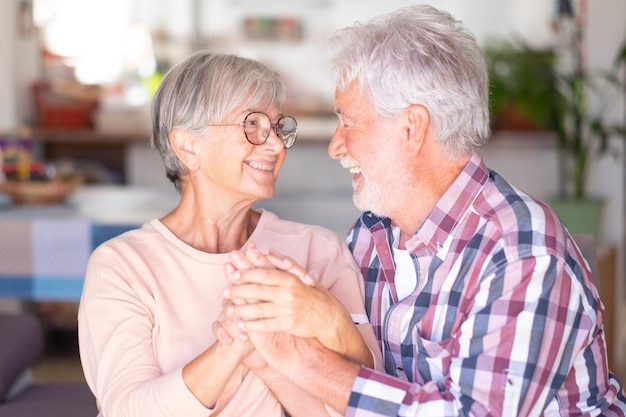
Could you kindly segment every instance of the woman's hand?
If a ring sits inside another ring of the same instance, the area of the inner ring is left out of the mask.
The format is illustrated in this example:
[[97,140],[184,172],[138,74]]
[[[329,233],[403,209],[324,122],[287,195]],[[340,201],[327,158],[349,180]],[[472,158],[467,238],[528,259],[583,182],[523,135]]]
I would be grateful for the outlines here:
[[236,270],[244,270],[258,268],[276,269],[290,273],[299,278],[305,284],[314,287],[317,283],[308,273],[305,268],[297,264],[291,259],[271,249],[269,254],[263,254],[257,250],[254,244],[251,244],[249,249],[244,253],[237,251],[230,252],[231,262],[225,266],[226,272],[232,278],[232,273]]
[[[232,349],[237,349],[241,350],[241,355],[243,359],[241,363],[248,368],[252,370],[258,370],[266,367],[267,363],[259,353],[255,349],[248,337],[247,333],[243,332],[227,317],[223,311],[220,315],[217,321],[213,323],[212,329],[218,341],[226,345],[230,345]],[[231,302],[225,302],[223,303],[226,309]]]
[[[232,306],[236,304],[246,304],[245,300],[229,300],[224,298],[222,302],[223,309],[217,321],[213,323],[212,330],[218,341],[226,345],[231,345],[235,349],[242,349],[244,358],[241,363],[248,368],[252,370],[258,370],[266,367],[267,363],[258,352],[256,352],[254,347],[250,341],[247,333],[239,328],[234,321],[229,318],[225,313]],[[239,269],[249,269],[255,266],[242,256],[238,258],[236,263]],[[237,269],[231,264],[225,264],[225,271],[227,276],[231,276]]]
[[327,290],[318,284],[310,277],[305,269],[289,259],[274,253],[266,256],[254,248],[250,248],[245,254],[238,252],[231,253],[231,268],[226,270],[234,285],[225,290],[224,297],[233,302],[226,311],[227,316],[235,323],[239,329],[250,334],[257,333],[282,333],[307,338],[315,338],[326,347],[367,366],[373,366],[372,354],[365,345],[349,314],[338,300]]

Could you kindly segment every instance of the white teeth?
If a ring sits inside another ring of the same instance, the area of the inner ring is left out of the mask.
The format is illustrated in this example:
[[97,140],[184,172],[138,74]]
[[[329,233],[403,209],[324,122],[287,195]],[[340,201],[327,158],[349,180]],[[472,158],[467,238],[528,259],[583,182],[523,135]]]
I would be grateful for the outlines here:
[[274,167],[274,165],[272,164],[264,164],[256,162],[247,162],[247,164],[253,168],[261,170],[270,171],[272,171]]
[[356,174],[361,173],[361,169],[359,166],[358,162],[356,161],[352,158],[348,156],[344,156],[340,159],[340,163],[343,168],[348,169],[351,174]]

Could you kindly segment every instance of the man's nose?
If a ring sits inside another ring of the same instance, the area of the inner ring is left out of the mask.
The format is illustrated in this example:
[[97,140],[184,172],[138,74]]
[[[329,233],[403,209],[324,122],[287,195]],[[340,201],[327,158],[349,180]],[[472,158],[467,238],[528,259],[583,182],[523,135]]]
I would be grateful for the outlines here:
[[330,142],[328,146],[328,153],[331,158],[335,159],[339,159],[346,154],[345,145],[343,134],[339,126],[338,125],[334,132]]

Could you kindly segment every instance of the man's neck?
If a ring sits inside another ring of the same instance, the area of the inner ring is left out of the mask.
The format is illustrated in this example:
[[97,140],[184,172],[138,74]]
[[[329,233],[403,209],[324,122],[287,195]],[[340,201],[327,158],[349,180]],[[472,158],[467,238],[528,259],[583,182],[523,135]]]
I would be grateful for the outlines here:
[[404,248],[406,241],[412,237],[419,229],[443,196],[458,177],[467,164],[471,156],[457,158],[455,161],[445,160],[441,161],[431,169],[422,170],[418,175],[419,180],[416,183],[415,189],[405,191],[406,199],[391,211],[389,216],[393,222],[401,229],[400,248]]

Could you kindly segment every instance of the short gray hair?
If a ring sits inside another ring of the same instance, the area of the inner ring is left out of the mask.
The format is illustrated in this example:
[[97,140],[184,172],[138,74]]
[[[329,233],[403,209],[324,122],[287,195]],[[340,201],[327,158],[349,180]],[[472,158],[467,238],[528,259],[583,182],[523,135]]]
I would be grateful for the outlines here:
[[173,151],[169,142],[169,135],[173,129],[203,130],[208,124],[224,122],[224,117],[236,107],[244,104],[251,109],[260,109],[274,106],[281,107],[286,99],[286,91],[282,78],[277,72],[260,62],[234,55],[217,53],[209,51],[198,51],[170,69],[161,82],[153,98],[151,107],[152,127],[151,145],[159,151],[166,170],[166,175],[179,191],[181,178],[185,173],[185,168]]
[[420,104],[427,108],[439,143],[450,158],[477,152],[488,140],[490,134],[489,115],[489,89],[488,74],[484,56],[475,37],[463,27],[462,23],[446,12],[440,11],[431,6],[419,5],[400,9],[387,15],[378,17],[365,24],[357,23],[353,26],[339,30],[330,39],[332,69],[337,86],[344,89],[356,81],[361,92],[366,94],[374,110],[385,117],[391,118],[398,115],[411,104]]

